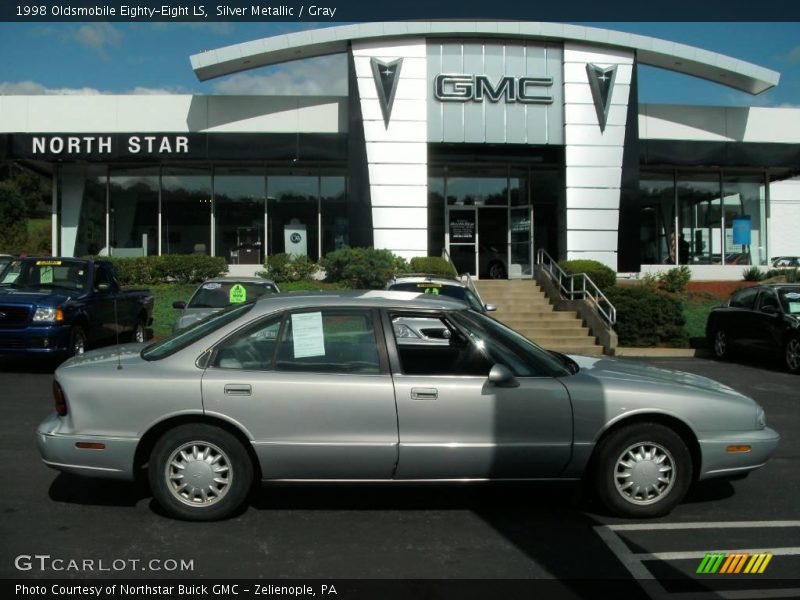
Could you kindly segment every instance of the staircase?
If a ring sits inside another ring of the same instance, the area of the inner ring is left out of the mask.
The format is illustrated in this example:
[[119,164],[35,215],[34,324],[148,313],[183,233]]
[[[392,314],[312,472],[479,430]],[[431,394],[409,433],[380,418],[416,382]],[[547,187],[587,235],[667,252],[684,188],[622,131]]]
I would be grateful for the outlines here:
[[489,315],[500,321],[545,348],[567,353],[589,355],[603,355],[603,349],[590,334],[576,312],[556,311],[537,283],[532,280],[481,280],[474,281],[484,303],[497,305],[497,311]]

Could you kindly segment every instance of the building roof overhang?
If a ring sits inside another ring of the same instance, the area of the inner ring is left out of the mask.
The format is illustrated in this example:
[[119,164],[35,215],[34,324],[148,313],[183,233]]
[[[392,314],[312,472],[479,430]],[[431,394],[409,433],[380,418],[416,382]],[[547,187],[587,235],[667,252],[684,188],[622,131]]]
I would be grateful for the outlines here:
[[297,60],[345,52],[351,42],[399,39],[410,37],[443,38],[520,39],[553,42],[567,41],[635,51],[639,63],[697,77],[752,94],[759,94],[777,85],[781,76],[778,72],[741,60],[695,47],[646,36],[586,26],[541,22],[487,21],[422,21],[365,23],[323,28],[270,37],[207,51],[191,56],[191,64],[199,80],[203,81],[252,69]]

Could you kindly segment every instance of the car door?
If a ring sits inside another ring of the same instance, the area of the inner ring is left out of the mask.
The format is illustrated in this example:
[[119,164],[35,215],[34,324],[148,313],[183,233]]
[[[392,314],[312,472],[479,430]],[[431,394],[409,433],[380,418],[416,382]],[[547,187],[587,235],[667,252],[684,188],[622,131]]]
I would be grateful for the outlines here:
[[767,287],[761,290],[758,297],[757,311],[754,312],[756,323],[755,346],[760,352],[771,353],[782,350],[783,327],[782,310],[775,290]]
[[263,320],[231,336],[216,347],[202,380],[203,405],[206,413],[221,415],[241,425],[251,436],[264,479],[322,480],[329,479],[391,479],[397,460],[398,435],[394,391],[378,316],[372,310],[356,309],[321,308],[286,313]]
[[744,349],[751,349],[757,345],[760,334],[759,329],[761,325],[759,316],[756,310],[756,301],[758,294],[758,288],[749,288],[737,292],[731,299],[725,315],[726,319],[726,330],[730,343]]
[[[91,343],[115,343],[118,332],[121,336],[125,332],[120,325],[122,316],[119,312],[120,307],[115,304],[118,290],[111,275],[110,269],[104,263],[95,263],[94,271],[92,295],[89,305],[89,319],[91,324],[87,335]],[[102,283],[109,286],[100,291],[99,287]]]
[[[384,328],[386,332],[397,403],[400,446],[396,479],[462,479],[554,477],[561,472],[571,456],[572,436],[572,409],[568,391],[556,378],[549,376],[519,376],[516,387],[499,387],[489,382],[488,374],[495,361],[487,354],[484,333],[474,335],[458,326],[444,314],[422,313],[396,310],[384,313]],[[431,329],[444,328],[448,333],[441,339],[408,337],[408,330],[401,328],[394,334],[394,325],[428,318]]]

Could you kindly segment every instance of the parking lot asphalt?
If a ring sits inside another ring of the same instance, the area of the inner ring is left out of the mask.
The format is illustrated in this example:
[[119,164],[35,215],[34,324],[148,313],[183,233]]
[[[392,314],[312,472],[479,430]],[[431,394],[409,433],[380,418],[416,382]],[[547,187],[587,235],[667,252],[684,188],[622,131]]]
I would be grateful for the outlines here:
[[[715,550],[776,550],[763,579],[796,578],[800,567],[800,378],[763,364],[722,363],[696,358],[636,360],[712,377],[756,399],[766,410],[768,424],[782,433],[781,446],[767,466],[741,481],[701,483],[667,518],[638,522],[610,518],[582,497],[580,487],[573,484],[508,484],[447,486],[266,487],[256,494],[246,511],[229,521],[203,524],[180,522],[165,518],[155,507],[145,485],[78,478],[50,470],[40,463],[34,437],[35,426],[52,410],[50,369],[7,360],[0,363],[0,464],[4,465],[5,488],[0,501],[1,577],[110,577],[417,578],[554,578],[566,580],[588,578],[694,578],[699,556]],[[17,556],[48,555],[52,559],[93,561],[91,570],[58,570],[35,563],[29,571]],[[192,562],[192,569],[173,571],[171,560]],[[125,567],[98,572],[99,565]]]

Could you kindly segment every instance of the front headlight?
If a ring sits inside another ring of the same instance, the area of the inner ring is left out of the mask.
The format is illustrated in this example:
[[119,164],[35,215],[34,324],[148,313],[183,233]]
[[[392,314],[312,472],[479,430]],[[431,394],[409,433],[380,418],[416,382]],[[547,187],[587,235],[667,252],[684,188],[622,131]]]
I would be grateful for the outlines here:
[[759,405],[757,410],[756,419],[756,429],[763,429],[766,427],[765,412]]
[[34,314],[33,319],[34,322],[47,323],[59,323],[64,321],[63,311],[59,308],[51,308],[37,308]]

